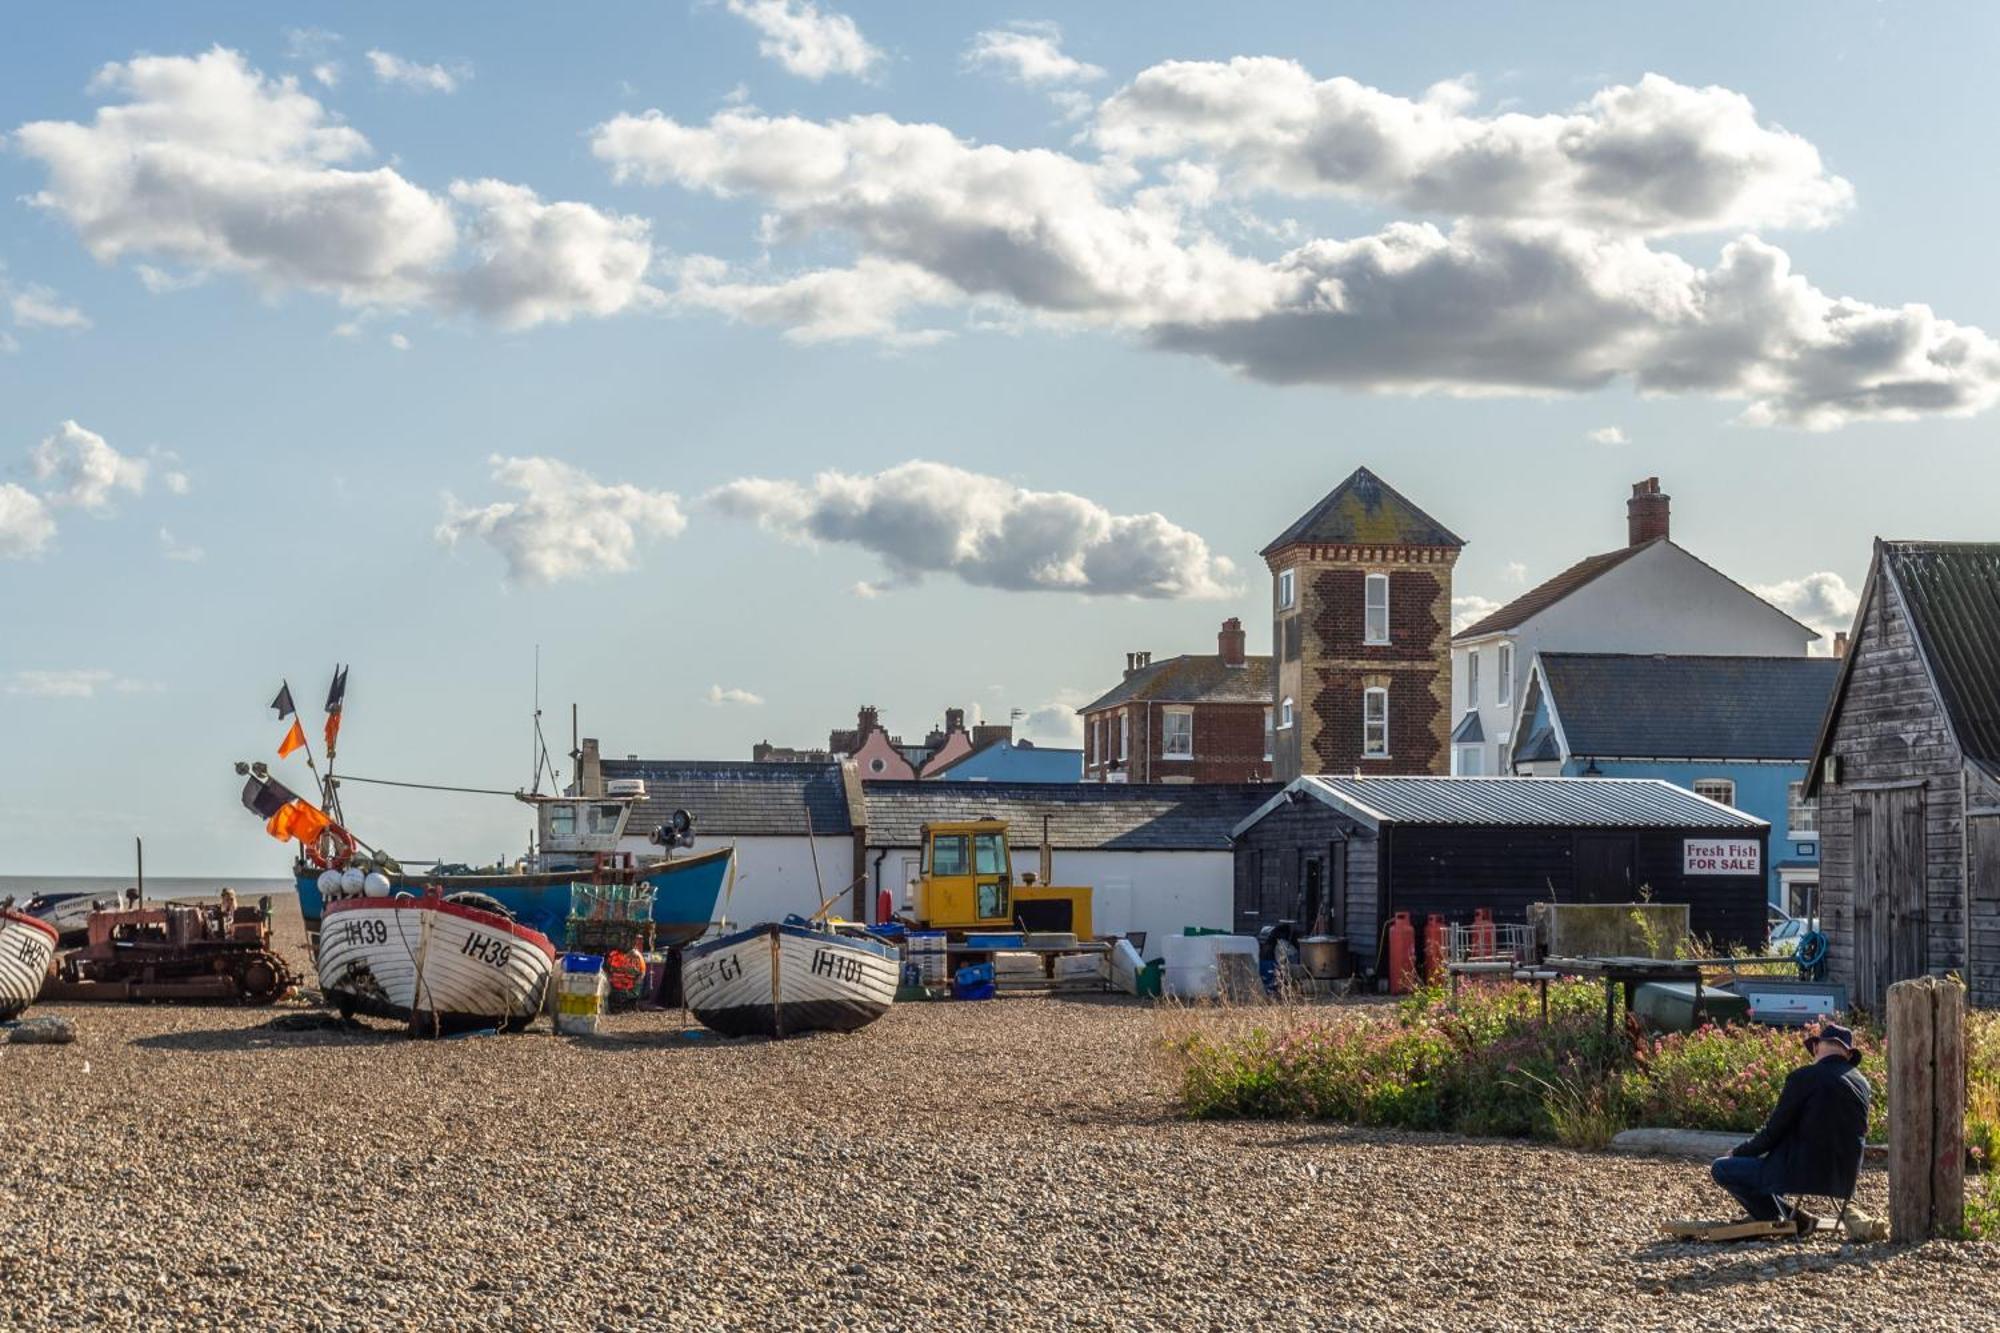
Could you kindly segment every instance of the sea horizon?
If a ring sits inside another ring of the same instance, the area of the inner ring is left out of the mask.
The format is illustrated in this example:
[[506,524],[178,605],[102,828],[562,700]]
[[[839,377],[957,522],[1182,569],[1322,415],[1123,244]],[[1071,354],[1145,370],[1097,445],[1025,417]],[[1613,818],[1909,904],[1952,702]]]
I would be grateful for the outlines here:
[[[233,888],[241,899],[295,891],[295,884],[289,878],[212,876],[148,876],[144,879],[147,898],[214,896],[225,887]],[[134,875],[0,875],[0,898],[24,899],[39,893],[92,893],[121,894],[136,883]]]

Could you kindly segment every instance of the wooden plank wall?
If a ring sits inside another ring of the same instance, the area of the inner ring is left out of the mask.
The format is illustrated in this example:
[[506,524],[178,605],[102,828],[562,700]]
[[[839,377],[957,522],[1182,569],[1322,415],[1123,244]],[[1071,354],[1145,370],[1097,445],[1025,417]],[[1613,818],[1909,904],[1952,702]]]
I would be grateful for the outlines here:
[[1237,875],[1235,929],[1247,934],[1278,920],[1298,918],[1302,911],[1303,880],[1299,869],[1301,852],[1326,857],[1329,844],[1344,833],[1347,837],[1347,918],[1336,928],[1349,942],[1350,953],[1360,967],[1373,966],[1379,930],[1377,875],[1378,844],[1367,828],[1341,815],[1316,799],[1279,808],[1245,833],[1235,848]]

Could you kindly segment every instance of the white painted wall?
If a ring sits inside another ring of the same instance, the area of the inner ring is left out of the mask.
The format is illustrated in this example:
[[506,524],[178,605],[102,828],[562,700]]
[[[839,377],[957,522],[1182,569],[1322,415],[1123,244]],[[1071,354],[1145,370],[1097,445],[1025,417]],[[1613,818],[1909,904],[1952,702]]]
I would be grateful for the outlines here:
[[[727,907],[728,919],[739,926],[781,920],[789,913],[808,914],[818,906],[822,897],[848,885],[853,876],[853,839],[851,835],[821,836],[810,840],[803,836],[731,837],[699,834],[689,854],[727,847],[734,841],[737,851],[736,880]],[[619,850],[657,857],[659,849],[643,838],[626,837]],[[843,916],[852,914],[852,896],[848,892],[830,909]],[[812,857],[815,842],[824,892],[816,887]],[[717,916],[723,913],[723,904],[718,900]]]
[[[1688,655],[1804,656],[1813,633],[1681,548],[1663,541],[1617,566],[1507,633],[1453,645],[1454,726],[1467,710],[1468,657],[1476,649],[1481,656],[1479,712],[1484,733],[1483,773],[1504,774],[1503,761],[1525,694],[1528,670],[1538,652],[1666,653]],[[1496,692],[1499,643],[1514,643],[1512,695],[1502,700]]]

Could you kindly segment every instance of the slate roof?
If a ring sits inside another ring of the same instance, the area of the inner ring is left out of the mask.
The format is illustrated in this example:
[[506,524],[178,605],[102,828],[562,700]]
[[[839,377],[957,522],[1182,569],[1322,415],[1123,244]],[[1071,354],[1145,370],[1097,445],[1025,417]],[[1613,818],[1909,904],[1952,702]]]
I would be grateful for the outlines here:
[[1307,775],[1268,802],[1235,829],[1240,835],[1298,789],[1373,829],[1388,824],[1524,827],[1689,828],[1705,831],[1743,832],[1768,828],[1766,822],[1658,779],[1392,776],[1346,778]]
[[1453,745],[1484,743],[1483,725],[1479,711],[1473,710],[1466,712],[1451,734],[1450,740]]
[[1248,655],[1244,667],[1227,667],[1219,655],[1182,655],[1154,662],[1130,675],[1103,695],[1077,710],[1084,714],[1135,700],[1171,703],[1254,703],[1270,705],[1273,693],[1273,657]]
[[879,781],[863,784],[869,846],[915,847],[921,844],[920,829],[926,823],[996,817],[1009,821],[1011,839],[1021,846],[1040,847],[1043,815],[1049,815],[1049,843],[1056,850],[1227,851],[1231,829],[1276,790],[1272,784],[1055,784],[933,781]]
[[1462,547],[1466,543],[1371,472],[1362,466],[1299,518],[1260,552],[1267,556],[1290,544]]
[[1806,762],[1811,756],[1841,664],[1837,659],[1805,657],[1642,655],[1544,652],[1538,656],[1542,681],[1571,756],[1787,760]]
[[756,762],[604,759],[601,763],[605,780],[641,778],[647,782],[647,796],[638,803],[627,827],[628,835],[646,835],[663,823],[675,808],[685,808],[695,816],[697,833],[706,836],[806,836],[808,809],[812,833],[822,836],[843,836],[853,833],[840,763],[760,763]]
[[1453,635],[1454,642],[1514,628],[1653,545],[1670,539],[1662,538],[1587,557]]

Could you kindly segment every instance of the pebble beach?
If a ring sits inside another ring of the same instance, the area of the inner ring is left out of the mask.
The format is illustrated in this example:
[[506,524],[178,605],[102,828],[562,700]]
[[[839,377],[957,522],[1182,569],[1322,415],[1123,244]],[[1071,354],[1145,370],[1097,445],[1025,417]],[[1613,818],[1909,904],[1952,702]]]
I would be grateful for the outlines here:
[[[1364,1132],[1312,1124],[1192,1123],[1175,1116],[1158,1045],[1169,1024],[1131,1000],[1051,997],[900,1006],[863,1033],[768,1042],[720,1042],[669,1012],[614,1016],[595,1039],[530,1034],[413,1043],[387,1025],[315,1026],[303,1001],[262,1009],[44,1004],[30,1013],[73,1019],[79,1039],[69,1046],[0,1046],[0,1121],[11,1128],[0,1170],[0,1328],[380,1329],[977,1328],[1825,1328],[1976,1328],[2000,1326],[2000,1246],[1938,1242],[1912,1249],[1817,1242],[1708,1247],[1662,1242],[1660,1219],[1723,1213],[1700,1165],[1506,1142]],[[1860,1205],[1885,1210],[1885,1176],[1865,1170]]]

